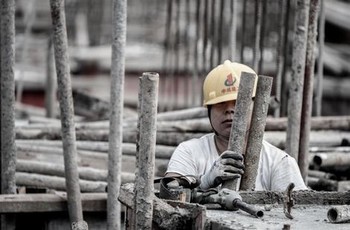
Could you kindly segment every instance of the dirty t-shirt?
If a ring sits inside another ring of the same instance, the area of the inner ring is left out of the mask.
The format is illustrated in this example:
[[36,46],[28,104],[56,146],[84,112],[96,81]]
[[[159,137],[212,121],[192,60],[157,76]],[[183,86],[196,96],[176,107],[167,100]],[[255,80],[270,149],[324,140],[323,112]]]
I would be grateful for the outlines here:
[[[255,190],[285,191],[288,185],[292,182],[295,184],[295,190],[307,189],[302,178],[297,164],[294,158],[290,157],[288,154],[267,142],[263,141],[260,157],[258,172],[255,184]],[[199,177],[209,171],[212,165],[219,157],[214,141],[214,132],[203,136],[197,139],[193,139],[184,142],[179,145],[174,152],[169,162],[168,166],[167,173],[177,173],[186,176],[192,175],[193,176]]]

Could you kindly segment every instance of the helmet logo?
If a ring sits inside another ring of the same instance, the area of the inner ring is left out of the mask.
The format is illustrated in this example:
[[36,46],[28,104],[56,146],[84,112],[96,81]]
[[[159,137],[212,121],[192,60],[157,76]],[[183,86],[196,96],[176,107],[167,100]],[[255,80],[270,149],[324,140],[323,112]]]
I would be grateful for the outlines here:
[[227,79],[226,79],[224,84],[226,85],[224,86],[230,86],[234,85],[235,81],[236,83],[236,78],[233,78],[232,74],[230,73],[231,74],[227,75]]

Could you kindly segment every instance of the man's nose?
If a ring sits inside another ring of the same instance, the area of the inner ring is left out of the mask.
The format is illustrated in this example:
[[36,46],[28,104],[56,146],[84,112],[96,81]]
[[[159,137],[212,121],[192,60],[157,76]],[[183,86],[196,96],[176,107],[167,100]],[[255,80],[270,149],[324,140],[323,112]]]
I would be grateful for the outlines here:
[[225,112],[228,113],[232,113],[233,115],[234,111],[234,107],[235,108],[233,103],[228,103],[226,107],[226,108]]

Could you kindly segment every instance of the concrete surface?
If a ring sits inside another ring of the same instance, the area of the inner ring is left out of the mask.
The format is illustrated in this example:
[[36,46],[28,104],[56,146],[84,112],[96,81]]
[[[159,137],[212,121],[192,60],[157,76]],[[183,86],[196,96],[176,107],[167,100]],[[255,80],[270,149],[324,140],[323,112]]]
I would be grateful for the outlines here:
[[287,225],[289,225],[290,229],[303,230],[309,230],[313,229],[322,230],[350,230],[350,223],[344,223],[338,224],[330,223],[327,217],[327,213],[330,206],[326,205],[322,206],[310,205],[297,205],[293,208],[291,213],[294,219],[288,219],[283,212],[283,206],[272,207],[271,211],[266,211],[263,205],[257,205],[254,207],[261,208],[264,212],[264,216],[261,218],[256,218],[245,212],[241,211],[208,210],[207,211],[207,218],[213,221],[222,223],[226,229],[289,229]]

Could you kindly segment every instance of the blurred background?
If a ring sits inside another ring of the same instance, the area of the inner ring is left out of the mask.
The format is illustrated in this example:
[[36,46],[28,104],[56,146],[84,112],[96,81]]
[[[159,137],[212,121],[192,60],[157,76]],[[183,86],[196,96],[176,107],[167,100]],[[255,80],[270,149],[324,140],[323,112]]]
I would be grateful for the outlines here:
[[[129,0],[127,12],[126,72],[125,81],[125,104],[132,108],[137,108],[138,77],[144,72],[151,71],[160,73],[159,100],[159,111],[164,111],[201,106],[201,88],[203,80],[210,69],[228,59],[246,64],[254,68],[258,74],[271,76],[275,78],[280,74],[281,80],[278,86],[275,79],[272,95],[276,95],[276,91],[280,86],[281,94],[270,107],[270,115],[279,116],[286,116],[286,105],[288,98],[288,85],[290,74],[295,5],[290,1],[265,0],[261,1],[249,0],[245,1],[237,0],[149,0],[145,1]],[[66,17],[72,82],[74,91],[81,92],[104,101],[108,102],[110,93],[111,42],[112,34],[112,0],[66,0]],[[322,87],[322,102],[319,115],[350,115],[350,22],[350,1],[340,0],[325,1],[319,15],[319,24],[318,33],[323,36],[315,48],[316,58],[314,88]],[[50,39],[52,30],[49,0],[16,0],[16,100],[25,106],[45,107],[46,76],[54,71]],[[319,63],[320,53],[323,57]],[[325,20],[323,27],[322,16]]]

